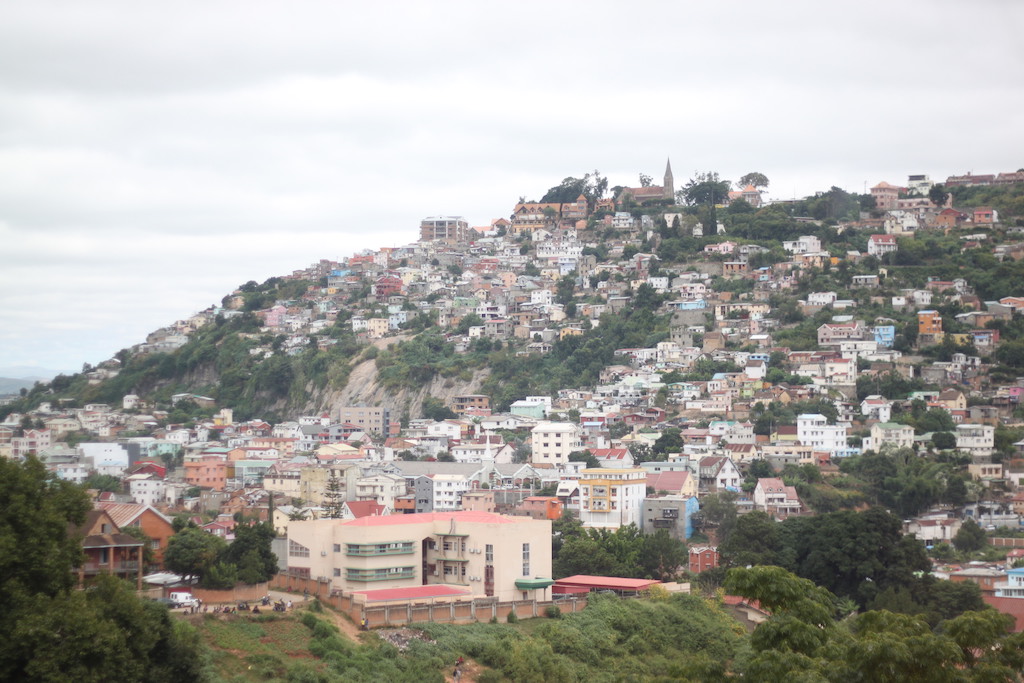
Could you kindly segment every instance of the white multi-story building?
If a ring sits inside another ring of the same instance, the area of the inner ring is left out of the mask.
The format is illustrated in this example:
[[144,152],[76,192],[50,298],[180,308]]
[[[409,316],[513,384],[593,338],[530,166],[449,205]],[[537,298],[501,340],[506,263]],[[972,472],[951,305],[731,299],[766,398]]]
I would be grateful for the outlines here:
[[438,511],[450,511],[461,510],[461,503],[462,495],[472,489],[472,483],[469,477],[463,474],[435,474],[430,477],[433,485],[433,510]]
[[956,448],[973,456],[990,456],[994,449],[994,429],[993,425],[973,424],[962,424],[956,426]]
[[153,506],[164,503],[166,496],[166,482],[150,474],[140,474],[128,476],[129,492],[134,502],[142,505]]
[[536,465],[546,465],[557,466],[564,465],[568,460],[569,454],[582,449],[583,445],[581,440],[580,429],[576,424],[564,422],[545,422],[540,423],[531,430],[531,439],[532,453],[531,462]]
[[803,445],[810,446],[815,450],[833,452],[845,449],[847,445],[847,427],[842,425],[829,425],[826,416],[819,414],[800,414],[797,419],[797,439]]
[[580,522],[586,527],[616,528],[630,524],[641,525],[642,504],[646,495],[647,471],[641,468],[620,469],[599,468],[589,468],[581,470],[579,479],[580,503]]

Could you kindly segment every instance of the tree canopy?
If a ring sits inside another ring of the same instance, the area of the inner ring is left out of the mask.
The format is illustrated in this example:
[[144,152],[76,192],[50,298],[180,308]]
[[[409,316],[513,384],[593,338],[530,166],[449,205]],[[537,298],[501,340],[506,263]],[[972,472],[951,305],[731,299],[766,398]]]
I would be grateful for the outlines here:
[[131,585],[112,576],[101,576],[85,591],[74,589],[74,570],[83,560],[80,538],[68,532],[84,523],[90,503],[82,488],[53,478],[32,455],[22,464],[0,457],[0,593],[3,597],[4,618],[0,620],[0,681],[96,681],[163,682],[207,680],[205,649],[188,623],[172,621],[166,607],[137,598]]
[[1019,681],[1024,661],[1024,635],[1009,633],[1013,618],[990,609],[967,611],[934,629],[921,617],[878,610],[838,620],[846,610],[833,593],[777,567],[761,567],[729,570],[725,585],[727,591],[756,601],[771,614],[751,635],[752,656],[740,666],[743,675],[751,680],[850,681],[902,682],[907,681]]
[[751,185],[757,188],[765,188],[769,186],[769,180],[766,175],[758,172],[751,172],[742,176],[737,183],[741,188]]
[[730,181],[720,179],[717,172],[708,172],[706,173],[699,173],[687,183],[681,191],[685,203],[690,206],[711,205],[725,203],[730,191]]

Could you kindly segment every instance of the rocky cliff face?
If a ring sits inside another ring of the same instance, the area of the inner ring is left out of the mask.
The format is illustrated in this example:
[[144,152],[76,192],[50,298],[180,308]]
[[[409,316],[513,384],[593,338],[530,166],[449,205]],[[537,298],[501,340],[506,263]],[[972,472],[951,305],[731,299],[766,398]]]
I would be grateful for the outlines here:
[[421,415],[422,403],[426,397],[431,396],[449,406],[454,396],[478,393],[490,370],[482,369],[474,372],[470,379],[436,376],[428,383],[414,390],[404,388],[396,390],[383,387],[378,382],[378,375],[375,360],[366,360],[354,366],[344,389],[320,391],[311,394],[304,412],[320,412],[329,411],[333,415],[339,406],[352,405],[386,406],[397,421],[406,411],[413,420]]

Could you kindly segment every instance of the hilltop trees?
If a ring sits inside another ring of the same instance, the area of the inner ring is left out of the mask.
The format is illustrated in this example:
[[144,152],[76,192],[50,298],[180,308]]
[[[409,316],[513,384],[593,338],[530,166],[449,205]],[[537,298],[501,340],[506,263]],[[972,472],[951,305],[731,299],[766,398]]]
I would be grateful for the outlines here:
[[769,185],[769,179],[764,174],[757,172],[751,172],[742,176],[737,183],[740,188],[750,185],[756,188],[767,188]]
[[596,170],[591,173],[585,174],[583,178],[567,177],[558,185],[551,188],[541,197],[541,203],[560,203],[575,202],[580,195],[585,196],[592,211],[596,201],[604,196],[608,189],[608,181],[606,177],[600,175],[600,171]]
[[720,179],[717,172],[708,172],[704,173],[698,173],[695,177],[691,178],[681,191],[683,201],[690,206],[713,205],[723,203],[727,199],[730,188],[729,181]]

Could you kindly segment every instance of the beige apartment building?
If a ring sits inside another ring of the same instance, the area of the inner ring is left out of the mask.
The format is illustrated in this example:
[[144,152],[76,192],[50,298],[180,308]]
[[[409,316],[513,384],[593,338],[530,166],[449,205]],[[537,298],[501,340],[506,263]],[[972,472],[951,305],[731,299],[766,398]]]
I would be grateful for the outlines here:
[[551,521],[521,517],[511,517],[482,511],[458,511],[365,517],[353,520],[318,520],[290,522],[288,528],[288,569],[301,575],[328,578],[334,589],[348,592],[438,584],[462,587],[475,596],[493,596],[501,600],[550,599],[551,577]]

